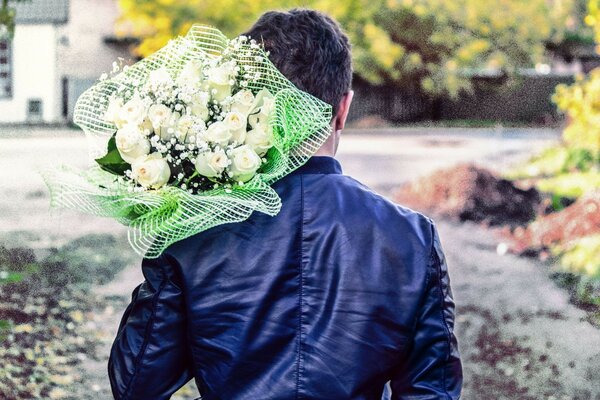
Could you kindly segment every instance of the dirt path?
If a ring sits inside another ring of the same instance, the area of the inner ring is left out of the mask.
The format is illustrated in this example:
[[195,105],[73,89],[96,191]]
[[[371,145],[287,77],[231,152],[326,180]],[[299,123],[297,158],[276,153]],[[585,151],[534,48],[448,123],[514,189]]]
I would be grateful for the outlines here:
[[457,332],[464,362],[465,376],[464,399],[502,399],[511,400],[558,399],[585,400],[600,399],[600,330],[587,323],[585,312],[569,303],[568,294],[549,278],[549,267],[538,262],[510,255],[498,256],[496,252],[497,240],[491,232],[471,223],[461,224],[438,221],[442,241],[448,260],[453,288],[457,305]]

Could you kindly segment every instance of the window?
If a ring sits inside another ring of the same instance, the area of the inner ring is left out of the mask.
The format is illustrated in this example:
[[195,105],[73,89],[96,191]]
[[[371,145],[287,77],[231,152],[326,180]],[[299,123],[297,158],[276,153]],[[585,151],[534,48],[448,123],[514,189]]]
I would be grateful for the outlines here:
[[10,40],[0,40],[0,99],[4,98],[8,98],[12,97],[12,75],[11,70],[12,64]]
[[33,122],[34,122],[38,121],[42,119],[43,112],[42,105],[42,100],[40,99],[29,99],[28,101],[27,116],[28,121]]

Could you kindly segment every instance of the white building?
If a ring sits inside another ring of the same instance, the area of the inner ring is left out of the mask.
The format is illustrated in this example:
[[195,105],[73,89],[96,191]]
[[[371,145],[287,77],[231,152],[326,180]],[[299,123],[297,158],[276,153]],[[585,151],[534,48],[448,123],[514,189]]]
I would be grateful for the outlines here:
[[115,40],[113,33],[114,22],[119,13],[116,0],[29,0],[31,1],[8,4],[16,9],[16,28],[13,42],[0,41],[0,124],[63,124],[71,120],[73,107],[78,96],[96,81],[102,72],[109,72],[113,61],[119,57],[130,58],[127,46],[130,42]]
[[63,94],[64,118],[71,122],[74,105],[78,97],[98,79],[102,73],[107,73],[111,71],[113,62],[121,58],[128,64],[134,62],[128,48],[136,42],[128,38],[122,39],[115,38],[114,29],[115,22],[119,15],[118,0],[71,0],[69,22],[60,29],[62,45],[58,49],[59,68],[65,92]]
[[59,27],[68,21],[68,0],[31,0],[33,1],[9,5],[17,9],[15,36],[12,42],[6,40],[0,41],[0,123],[46,122],[53,123],[61,121],[61,82],[58,68],[57,51],[59,35]]

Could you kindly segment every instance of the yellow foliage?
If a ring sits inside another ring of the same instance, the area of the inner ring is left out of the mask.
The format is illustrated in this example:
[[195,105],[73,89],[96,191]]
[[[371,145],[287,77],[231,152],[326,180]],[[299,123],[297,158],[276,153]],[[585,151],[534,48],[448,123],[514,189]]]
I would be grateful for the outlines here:
[[589,0],[588,5],[588,14],[586,17],[585,21],[588,25],[596,27],[597,35],[600,31],[600,27],[598,26],[598,22],[600,18],[600,0]]
[[18,333],[29,333],[33,332],[33,326],[29,324],[18,324],[20,325],[16,325],[13,329],[13,332]]
[[387,33],[379,27],[371,23],[370,23],[365,26],[364,31],[365,38],[369,43],[372,54],[382,67],[388,69],[393,68],[397,61],[403,56],[405,51],[403,47],[392,42]]
[[600,157],[600,68],[592,71],[588,77],[583,77],[579,76],[574,84],[569,86],[565,85],[559,85],[553,98],[559,108],[566,112],[571,121],[563,133],[563,137],[567,145],[577,148],[582,148],[588,150],[597,157]]
[[591,191],[600,190],[600,172],[594,170],[582,172],[575,171],[548,178],[544,178],[537,181],[535,186],[539,191],[552,193],[561,197],[578,198]]
[[600,260],[598,256],[600,253],[600,234],[580,238],[570,243],[557,246],[551,249],[553,254],[561,257],[561,263],[564,269],[573,272],[586,275],[591,277],[600,278]]
[[355,72],[373,83],[394,83],[398,85],[419,85],[432,95],[455,95],[461,90],[470,88],[468,78],[458,73],[460,69],[503,68],[510,72],[516,66],[533,66],[542,60],[546,42],[560,40],[577,0],[499,0],[495,2],[476,0],[346,0],[342,2],[331,0],[182,0],[119,0],[122,15],[115,29],[118,35],[139,37],[143,40],[136,50],[137,55],[147,56],[163,46],[172,36],[184,34],[192,23],[197,22],[215,25],[230,37],[245,31],[262,12],[273,9],[287,9],[300,6],[321,10],[339,20],[353,43]]

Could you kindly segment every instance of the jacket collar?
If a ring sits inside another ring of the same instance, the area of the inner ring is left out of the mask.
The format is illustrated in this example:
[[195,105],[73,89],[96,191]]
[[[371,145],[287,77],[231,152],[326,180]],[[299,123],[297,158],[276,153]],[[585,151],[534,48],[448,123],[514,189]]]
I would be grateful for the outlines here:
[[335,158],[327,156],[313,156],[303,165],[290,173],[293,174],[342,174],[342,169],[340,164]]

